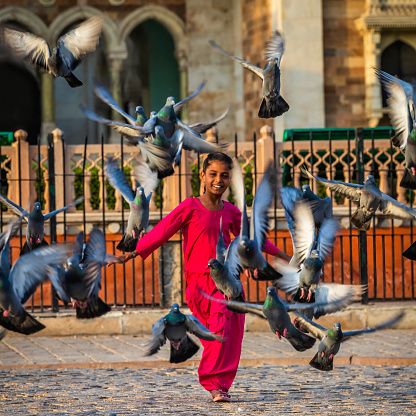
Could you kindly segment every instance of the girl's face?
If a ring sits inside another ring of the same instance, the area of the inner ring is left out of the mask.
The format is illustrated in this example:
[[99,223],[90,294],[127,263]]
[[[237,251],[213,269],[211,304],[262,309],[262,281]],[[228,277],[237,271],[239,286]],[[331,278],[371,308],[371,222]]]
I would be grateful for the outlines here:
[[227,189],[230,185],[231,179],[231,175],[230,168],[228,163],[214,160],[208,165],[206,172],[201,172],[201,181],[205,184],[206,192],[214,195],[219,196],[223,194]]

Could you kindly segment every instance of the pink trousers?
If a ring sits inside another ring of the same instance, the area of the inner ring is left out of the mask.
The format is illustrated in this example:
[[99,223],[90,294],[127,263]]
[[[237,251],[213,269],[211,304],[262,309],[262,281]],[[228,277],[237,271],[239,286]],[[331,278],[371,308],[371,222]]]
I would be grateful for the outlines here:
[[219,293],[208,273],[204,274],[187,273],[187,280],[188,284],[186,292],[186,296],[188,304],[194,316],[212,332],[221,334],[226,340],[225,342],[201,340],[204,348],[198,371],[200,384],[208,391],[219,389],[227,392],[235,378],[237,371],[241,353],[241,349],[244,330],[245,315],[231,312],[227,309],[225,305],[206,299],[198,290],[201,289],[212,296],[224,299],[223,295]]

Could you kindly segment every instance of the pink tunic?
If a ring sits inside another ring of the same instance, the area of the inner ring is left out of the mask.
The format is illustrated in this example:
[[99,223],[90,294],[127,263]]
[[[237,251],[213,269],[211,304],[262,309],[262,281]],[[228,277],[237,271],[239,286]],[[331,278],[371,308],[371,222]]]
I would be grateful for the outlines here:
[[[235,237],[240,234],[241,213],[235,206],[225,200],[223,210],[217,211],[211,211],[204,207],[198,198],[188,198],[157,224],[153,230],[147,234],[139,241],[136,249],[143,260],[182,228],[185,265],[185,274],[187,283],[186,294],[186,299],[193,314],[206,326],[213,332],[221,331],[227,341],[221,343],[216,341],[210,342],[201,340],[204,350],[198,372],[201,385],[208,391],[216,389],[228,391],[236,375],[241,352],[245,315],[231,312],[222,304],[210,301],[201,295],[200,290],[220,299],[225,299],[223,295],[218,291],[206,268],[209,260],[216,257],[216,248],[220,227],[221,216],[224,239],[227,246],[231,243],[230,231]],[[265,253],[276,255],[279,249],[267,240],[264,249]]]

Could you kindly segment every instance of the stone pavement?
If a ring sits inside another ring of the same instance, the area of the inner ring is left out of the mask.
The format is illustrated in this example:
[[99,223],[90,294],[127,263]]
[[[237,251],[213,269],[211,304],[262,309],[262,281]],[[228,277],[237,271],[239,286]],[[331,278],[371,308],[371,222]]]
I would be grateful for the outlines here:
[[215,404],[199,384],[196,366],[200,357],[201,349],[194,359],[178,365],[168,364],[168,345],[151,358],[142,356],[150,336],[80,336],[62,337],[20,336],[6,337],[0,344],[0,415],[204,415],[208,416],[227,415],[280,415],[293,414],[324,415],[352,415],[385,414],[416,415],[416,331],[386,330],[351,339],[342,345],[332,372],[320,372],[307,365],[318,345],[302,353],[296,352],[286,340],[279,341],[272,333],[245,333],[242,358],[237,376],[230,392],[233,398],[233,403]]
[[[27,368],[113,367],[152,367],[169,366],[169,348],[166,344],[158,353],[149,357],[143,356],[149,336],[120,335],[116,336],[89,336],[49,337],[16,335],[18,336],[6,337],[0,343],[0,368]],[[416,331],[404,330],[385,330],[353,338],[343,343],[342,347],[335,360],[335,364],[364,364],[409,365],[416,364]],[[307,364],[315,353],[318,343],[310,351],[296,352],[284,338],[280,342],[277,337],[270,332],[259,333],[247,332],[244,336],[241,361],[241,365],[278,364]],[[196,355],[181,366],[197,365],[202,351],[202,347]]]

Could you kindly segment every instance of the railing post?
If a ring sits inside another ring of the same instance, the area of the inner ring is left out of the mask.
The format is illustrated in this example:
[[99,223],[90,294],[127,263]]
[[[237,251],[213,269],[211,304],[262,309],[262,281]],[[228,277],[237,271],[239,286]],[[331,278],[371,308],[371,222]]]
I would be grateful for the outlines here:
[[[56,210],[56,200],[55,171],[55,165],[54,142],[54,134],[48,134],[48,160],[49,184],[48,188],[49,196],[49,208],[50,212]],[[50,245],[56,244],[57,239],[56,230],[56,215],[49,219],[50,237]],[[51,286],[51,298],[52,312],[59,312],[59,306],[58,302],[56,298],[56,292],[53,286]]]
[[[363,293],[362,298],[362,304],[368,304],[368,273],[367,250],[367,236],[366,231],[359,230],[359,267],[360,285],[367,285],[367,290]],[[357,180],[360,185],[364,182],[364,149],[363,128],[356,128],[355,131],[356,151],[357,165]]]

